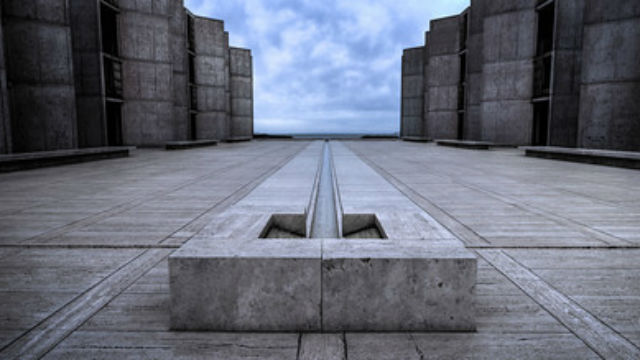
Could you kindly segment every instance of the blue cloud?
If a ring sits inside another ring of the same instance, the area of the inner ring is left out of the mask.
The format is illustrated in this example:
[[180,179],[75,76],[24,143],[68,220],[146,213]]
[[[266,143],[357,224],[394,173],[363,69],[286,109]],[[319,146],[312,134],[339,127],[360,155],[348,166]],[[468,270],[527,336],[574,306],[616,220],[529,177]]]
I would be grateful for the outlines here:
[[185,0],[185,5],[195,14],[224,20],[226,28],[230,33],[231,46],[252,48],[254,60],[255,132],[282,133],[321,133],[325,132],[358,133],[389,133],[398,131],[400,100],[400,61],[403,48],[421,45],[430,19],[459,13],[469,5],[469,0],[348,0],[235,0]]

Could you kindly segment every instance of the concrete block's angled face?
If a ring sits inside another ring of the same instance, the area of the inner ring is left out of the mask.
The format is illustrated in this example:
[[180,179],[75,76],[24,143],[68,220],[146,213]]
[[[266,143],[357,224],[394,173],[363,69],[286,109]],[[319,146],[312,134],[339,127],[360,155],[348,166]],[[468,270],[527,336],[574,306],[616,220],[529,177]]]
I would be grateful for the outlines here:
[[160,17],[138,12],[125,12],[123,11],[120,16],[121,52],[121,57],[131,59],[149,60],[161,62],[170,62],[171,58],[170,54],[169,27],[168,19],[165,17]]
[[535,55],[535,18],[536,14],[534,9],[524,11],[514,12],[492,16],[485,18],[483,36],[484,61],[488,63],[502,61],[506,61],[531,58]]
[[248,243],[232,244],[221,242],[211,246],[199,244],[197,239],[176,252],[169,260],[171,296],[171,327],[175,330],[264,331],[320,331],[321,281],[320,271],[321,240],[309,240],[258,239]]
[[475,316],[472,302],[476,275],[476,258],[463,249],[456,250],[449,248],[427,250],[422,242],[375,240],[335,240],[323,240],[322,285],[323,331],[366,331],[445,330],[470,331],[475,329]]

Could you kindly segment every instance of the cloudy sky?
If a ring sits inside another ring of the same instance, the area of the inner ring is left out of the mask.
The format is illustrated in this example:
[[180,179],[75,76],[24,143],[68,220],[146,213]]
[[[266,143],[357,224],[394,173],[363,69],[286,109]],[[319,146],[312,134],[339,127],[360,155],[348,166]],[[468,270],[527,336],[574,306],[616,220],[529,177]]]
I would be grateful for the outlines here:
[[469,5],[469,0],[185,0],[185,5],[195,14],[224,20],[226,29],[230,32],[231,46],[252,48],[254,64],[255,131],[261,133],[388,133],[397,132],[399,128],[400,88],[400,61],[403,48],[423,45],[423,34],[428,28],[429,19],[457,14]]

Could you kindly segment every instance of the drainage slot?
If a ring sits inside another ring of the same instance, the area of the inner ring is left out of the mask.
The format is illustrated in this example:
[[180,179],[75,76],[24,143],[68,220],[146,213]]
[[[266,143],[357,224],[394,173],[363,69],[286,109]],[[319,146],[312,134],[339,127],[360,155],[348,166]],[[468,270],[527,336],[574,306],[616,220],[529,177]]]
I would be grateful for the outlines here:
[[343,217],[343,238],[360,239],[364,238],[369,239],[386,239],[387,237],[375,214],[345,214]]
[[273,214],[270,218],[267,224],[261,233],[260,238],[305,238],[306,236],[305,215],[299,214]]

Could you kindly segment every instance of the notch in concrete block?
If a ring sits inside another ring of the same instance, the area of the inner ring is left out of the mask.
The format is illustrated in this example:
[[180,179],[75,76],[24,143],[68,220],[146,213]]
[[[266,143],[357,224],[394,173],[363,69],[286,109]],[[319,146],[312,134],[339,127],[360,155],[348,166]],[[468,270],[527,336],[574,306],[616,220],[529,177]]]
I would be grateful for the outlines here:
[[343,238],[352,238],[385,239],[388,237],[375,214],[345,214],[343,217]]
[[302,214],[273,214],[260,234],[260,238],[306,238],[306,216]]

